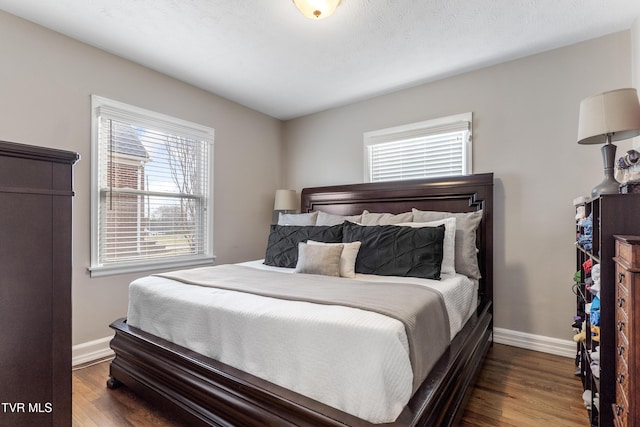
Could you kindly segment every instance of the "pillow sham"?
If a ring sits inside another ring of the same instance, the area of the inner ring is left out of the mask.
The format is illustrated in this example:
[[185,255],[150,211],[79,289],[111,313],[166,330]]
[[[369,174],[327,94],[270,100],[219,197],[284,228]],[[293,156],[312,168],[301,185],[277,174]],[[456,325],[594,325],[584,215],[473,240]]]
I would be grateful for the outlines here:
[[302,213],[298,214],[288,214],[280,212],[279,214],[278,225],[286,225],[307,226],[311,226],[316,225],[316,220],[319,212]]
[[310,245],[333,246],[340,245],[344,246],[340,258],[340,276],[347,278],[355,278],[355,264],[361,244],[359,241],[348,243],[331,243],[317,242],[309,239],[306,243]]
[[476,237],[476,231],[481,221],[483,213],[483,210],[465,213],[458,213],[427,211],[421,211],[414,208],[412,211],[415,222],[427,222],[452,217],[456,217],[455,256],[455,269],[457,273],[463,274],[473,279],[479,279],[481,276],[477,258]]
[[388,225],[414,221],[412,212],[407,212],[398,214],[384,213],[372,213],[364,209],[362,216],[361,225]]
[[445,231],[443,243],[443,256],[441,268],[441,274],[447,274],[454,275],[456,274],[455,265],[455,243],[456,223],[457,219],[454,217],[422,223],[420,222],[413,222],[396,224],[396,226],[407,226],[416,228],[425,227],[434,227],[440,225],[445,225]]
[[271,225],[265,257],[264,264],[278,267],[295,268],[298,256],[298,243],[305,242],[310,239],[323,242],[338,243],[342,243],[342,225],[330,226],[284,226],[275,224]]
[[389,225],[364,226],[348,222],[344,222],[343,227],[343,242],[348,243],[358,241],[362,243],[356,259],[355,272],[360,273],[387,276],[393,276],[416,277],[439,280],[440,278],[443,253],[444,226],[416,228]]
[[344,244],[335,244],[331,246],[320,245],[314,244],[314,245],[301,242],[298,245],[298,257],[295,269],[296,273],[314,274],[337,277],[340,277],[340,269],[341,255],[343,251]]
[[325,225],[326,226],[342,224],[346,220],[352,222],[357,223],[361,222],[362,214],[358,215],[345,216],[326,213],[319,210],[315,226]]

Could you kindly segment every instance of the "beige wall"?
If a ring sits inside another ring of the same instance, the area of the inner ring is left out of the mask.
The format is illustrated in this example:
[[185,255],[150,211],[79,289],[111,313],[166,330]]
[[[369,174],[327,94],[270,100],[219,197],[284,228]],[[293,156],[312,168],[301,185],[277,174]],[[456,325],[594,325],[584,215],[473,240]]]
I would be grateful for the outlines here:
[[[629,86],[631,82],[630,32],[626,31],[575,45],[472,72],[286,122],[283,131],[287,186],[293,188],[363,181],[363,132],[422,120],[471,111],[474,119],[473,163],[474,173],[493,172],[495,177],[495,325],[500,328],[570,340],[575,300],[571,288],[575,264],[575,240],[573,198],[587,194],[602,178],[602,162],[599,146],[581,146],[576,143],[580,99],[606,90]],[[630,148],[630,141],[619,144],[619,153]]]
[[631,38],[632,58],[632,85],[636,88],[640,88],[640,16],[634,22],[630,31]]
[[[632,87],[636,88],[640,93],[640,16],[634,22],[630,31],[632,56]],[[633,139],[633,147],[636,149],[640,148],[640,136]]]
[[4,140],[76,151],[83,157],[75,168],[75,188],[73,234],[73,344],[83,343],[110,335],[109,323],[127,313],[127,285],[137,274],[91,279],[86,271],[90,258],[90,95],[95,94],[215,128],[214,214],[215,226],[215,251],[219,263],[261,258],[264,253],[273,204],[274,191],[281,185],[280,157],[281,122],[163,75],[70,39],[0,11],[0,51],[3,57],[0,72],[0,140]]
[[[221,98],[14,17],[0,11],[0,52],[4,53],[0,75],[0,139],[80,152],[82,159],[75,168],[73,287],[73,343],[78,344],[109,336],[108,323],[127,314],[127,283],[141,274],[92,279],[88,277],[90,220],[90,94],[96,94],[215,128],[215,250],[219,264],[263,257],[275,189],[285,185],[292,188],[363,181],[362,132],[467,111],[474,112],[474,172],[495,172],[495,229],[496,327],[566,339],[571,337],[570,326],[574,300],[570,288],[574,267],[572,198],[589,192],[601,179],[602,169],[599,147],[576,145],[578,105],[583,97],[632,84],[632,36],[636,65],[639,48],[638,23],[629,31],[473,72],[283,123]],[[626,142],[619,145],[619,154],[631,146]],[[633,74],[637,83],[640,76],[637,65]]]

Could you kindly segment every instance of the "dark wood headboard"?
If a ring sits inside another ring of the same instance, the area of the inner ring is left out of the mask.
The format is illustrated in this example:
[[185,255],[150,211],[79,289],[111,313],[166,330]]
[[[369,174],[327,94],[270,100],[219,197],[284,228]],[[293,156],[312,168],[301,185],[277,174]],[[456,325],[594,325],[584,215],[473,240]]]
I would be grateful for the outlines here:
[[478,259],[482,277],[480,281],[480,296],[493,300],[493,173],[481,174],[430,179],[399,181],[304,188],[301,194],[301,212],[321,211],[338,215],[357,215],[363,211],[397,213],[408,212],[414,208],[428,211],[467,212],[483,210],[483,218],[477,232]]

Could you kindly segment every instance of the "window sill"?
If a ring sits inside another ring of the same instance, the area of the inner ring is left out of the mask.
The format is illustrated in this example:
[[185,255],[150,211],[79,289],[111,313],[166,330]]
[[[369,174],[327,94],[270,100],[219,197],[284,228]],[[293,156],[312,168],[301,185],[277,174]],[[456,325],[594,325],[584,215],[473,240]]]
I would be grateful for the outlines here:
[[100,266],[92,266],[88,268],[91,278],[101,277],[122,274],[153,271],[154,270],[167,270],[191,267],[212,265],[215,260],[216,256],[205,256],[207,257],[157,260],[153,262],[137,263],[121,263],[116,265]]

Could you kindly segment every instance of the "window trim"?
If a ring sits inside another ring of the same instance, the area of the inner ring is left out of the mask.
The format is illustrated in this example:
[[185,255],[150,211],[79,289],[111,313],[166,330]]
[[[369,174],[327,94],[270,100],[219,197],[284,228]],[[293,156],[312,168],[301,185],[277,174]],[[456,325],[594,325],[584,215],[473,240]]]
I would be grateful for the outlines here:
[[371,160],[369,154],[369,147],[374,145],[392,142],[396,142],[400,140],[421,137],[443,133],[454,130],[462,130],[467,129],[469,133],[467,139],[463,145],[463,174],[467,175],[472,173],[472,136],[473,132],[472,119],[472,113],[468,112],[424,121],[407,124],[388,128],[365,132],[363,137],[364,141],[363,171],[364,177],[364,182],[375,182],[371,180]]
[[[90,244],[91,250],[89,271],[92,278],[120,274],[203,265],[210,264],[215,260],[213,239],[214,209],[213,195],[214,185],[213,169],[214,161],[214,143],[215,129],[208,127],[99,96],[91,94],[91,223]],[[98,242],[100,206],[99,145],[99,120],[101,112],[105,112],[111,116],[130,122],[142,123],[157,130],[178,133],[187,133],[207,141],[209,145],[207,160],[209,192],[205,206],[207,212],[205,238],[204,254],[200,255],[175,256],[162,259],[127,261],[106,265],[100,264]]]

